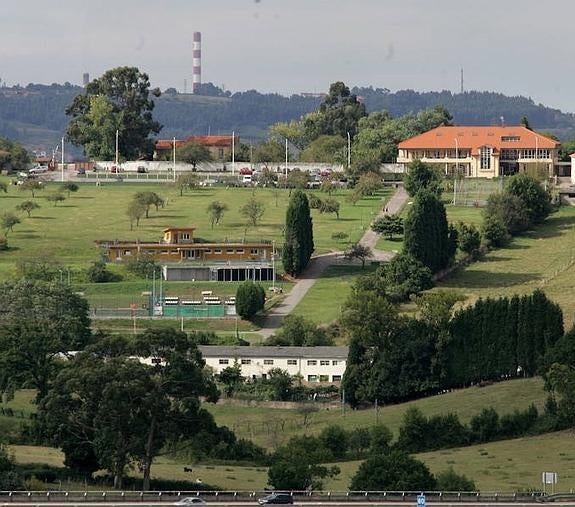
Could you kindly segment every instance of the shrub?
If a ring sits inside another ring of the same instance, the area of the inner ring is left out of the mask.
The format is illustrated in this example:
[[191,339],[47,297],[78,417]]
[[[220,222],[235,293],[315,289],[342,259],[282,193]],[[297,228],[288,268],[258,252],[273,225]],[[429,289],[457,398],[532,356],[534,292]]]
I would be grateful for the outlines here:
[[498,216],[486,216],[482,225],[481,233],[484,242],[487,247],[502,247],[510,240],[510,236],[504,223]]
[[265,292],[262,286],[251,281],[246,281],[238,287],[236,294],[236,312],[244,319],[249,320],[255,316],[257,312],[264,308],[265,300]]
[[94,283],[105,283],[119,280],[118,277],[107,269],[106,264],[103,260],[99,260],[94,262],[86,271],[86,277],[89,282]]
[[140,256],[124,257],[123,262],[126,270],[131,273],[143,278],[151,278],[155,275],[160,276],[160,267],[156,263],[154,259],[151,255],[138,255]]
[[460,475],[455,472],[451,466],[448,470],[442,472],[437,475],[437,490],[442,491],[451,491],[455,492],[464,491],[476,491],[476,486],[473,480],[469,479],[464,474]]

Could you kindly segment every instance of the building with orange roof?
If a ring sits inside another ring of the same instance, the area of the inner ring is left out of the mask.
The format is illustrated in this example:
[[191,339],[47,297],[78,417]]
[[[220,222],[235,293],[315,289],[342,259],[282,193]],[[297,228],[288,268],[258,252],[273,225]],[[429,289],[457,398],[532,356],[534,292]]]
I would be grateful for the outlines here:
[[208,148],[214,160],[223,161],[231,159],[232,145],[238,146],[241,138],[237,135],[207,135],[205,136],[193,135],[181,140],[165,139],[156,141],[154,158],[159,159],[165,157],[166,155],[171,156],[175,144],[176,150],[192,143],[200,144]]
[[440,168],[445,175],[460,174],[467,177],[493,178],[524,172],[544,173],[553,177],[553,170],[558,161],[559,142],[521,126],[442,126],[406,140],[398,144],[399,152],[397,162],[406,165],[417,159]]

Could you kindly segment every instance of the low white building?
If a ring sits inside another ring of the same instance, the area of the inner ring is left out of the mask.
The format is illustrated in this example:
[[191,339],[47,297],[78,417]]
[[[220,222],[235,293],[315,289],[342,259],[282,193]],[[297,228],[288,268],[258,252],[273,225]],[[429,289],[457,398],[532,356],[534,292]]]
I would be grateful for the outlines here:
[[208,366],[212,368],[216,374],[236,363],[241,366],[242,376],[249,379],[265,378],[271,369],[278,368],[286,371],[292,376],[300,375],[305,382],[340,383],[345,371],[349,347],[333,346],[304,347],[262,346],[198,346]]

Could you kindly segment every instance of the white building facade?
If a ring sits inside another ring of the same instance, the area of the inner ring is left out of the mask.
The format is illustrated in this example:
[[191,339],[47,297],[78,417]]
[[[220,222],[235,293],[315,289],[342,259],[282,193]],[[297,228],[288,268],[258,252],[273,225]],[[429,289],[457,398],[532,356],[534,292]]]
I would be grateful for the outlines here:
[[253,346],[197,346],[207,364],[217,375],[226,368],[232,366],[237,363],[241,368],[242,376],[247,379],[266,378],[270,370],[279,368],[286,371],[293,376],[300,376],[304,382],[313,383],[340,383],[346,368],[348,352],[348,347],[325,346],[313,347]]

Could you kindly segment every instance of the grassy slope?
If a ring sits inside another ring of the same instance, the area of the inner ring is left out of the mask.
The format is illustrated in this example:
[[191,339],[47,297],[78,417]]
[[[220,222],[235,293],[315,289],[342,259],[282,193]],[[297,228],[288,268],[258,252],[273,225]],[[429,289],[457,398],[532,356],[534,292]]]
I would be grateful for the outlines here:
[[[568,472],[559,466],[568,460],[562,453],[569,455],[574,444],[570,433],[564,432],[559,434],[439,452],[422,455],[435,472],[452,464],[456,470],[463,472],[474,478],[482,489],[510,490],[516,487],[504,474],[498,475],[495,468],[485,467],[486,455],[481,455],[479,449],[486,449],[494,461],[488,461],[490,466],[502,466],[510,456],[518,471],[516,475],[525,481],[517,481],[517,487],[527,487],[534,484],[539,473],[543,469],[556,470],[562,475]],[[501,414],[526,407],[532,402],[541,407],[545,397],[541,379],[526,379],[505,382],[481,388],[475,387],[408,403],[380,408],[378,420],[389,426],[396,434],[403,414],[408,407],[416,405],[427,415],[456,411],[464,422],[485,406],[494,406]],[[237,431],[238,436],[249,436],[251,431],[255,441],[271,448],[286,441],[291,436],[304,433],[301,424],[302,417],[292,410],[218,405],[210,408],[219,424],[226,424]],[[183,472],[183,464],[161,456],[153,467],[153,475],[169,478],[194,480],[199,477],[205,482],[232,489],[256,489],[264,487],[267,479],[265,468],[228,466],[193,465],[194,471],[192,475]],[[375,424],[375,410],[349,411],[343,416],[338,409],[313,414],[306,433],[316,433],[329,424],[340,424],[348,429]],[[57,465],[62,463],[62,455],[53,449],[24,446],[11,446],[18,462],[46,462]],[[346,489],[350,478],[358,467],[358,462],[339,463],[343,473],[334,480],[326,483],[326,487],[334,489]],[[32,395],[31,391],[20,392],[12,404],[30,410],[29,401]],[[273,422],[286,419],[284,430],[275,430]],[[535,455],[542,458],[532,459]]]

